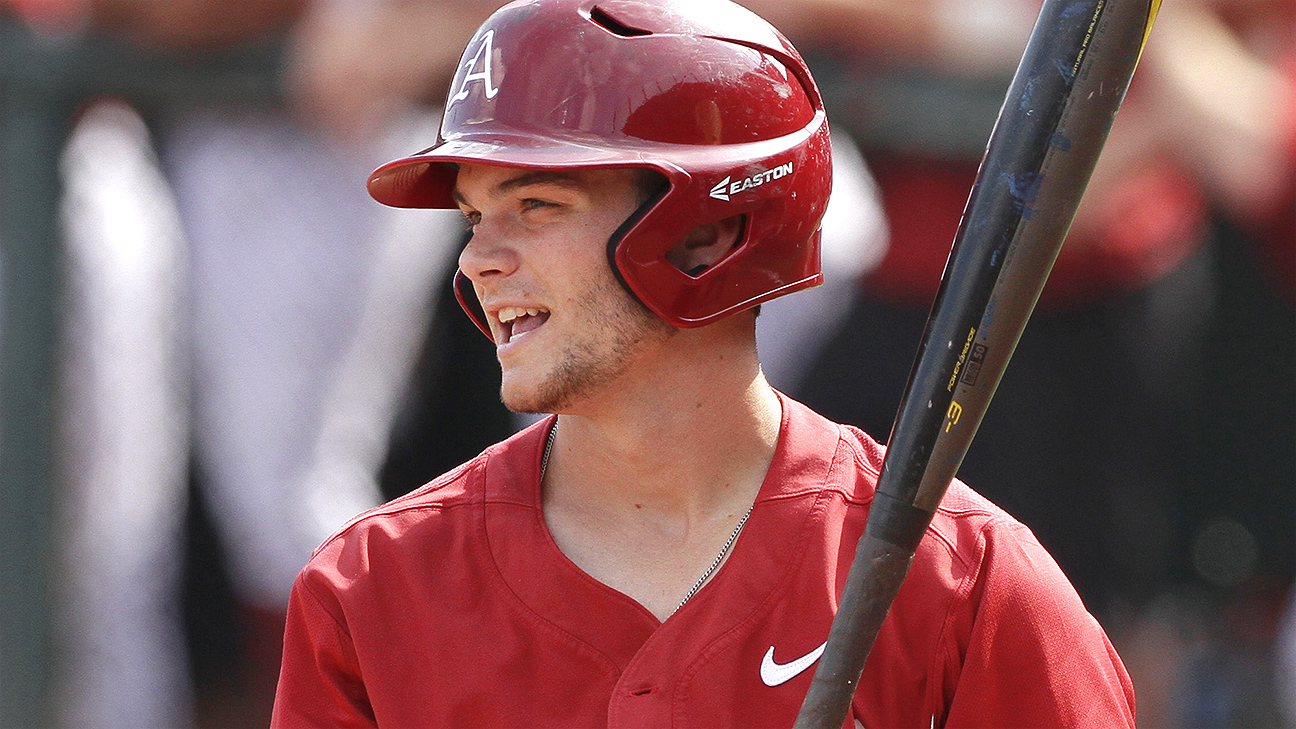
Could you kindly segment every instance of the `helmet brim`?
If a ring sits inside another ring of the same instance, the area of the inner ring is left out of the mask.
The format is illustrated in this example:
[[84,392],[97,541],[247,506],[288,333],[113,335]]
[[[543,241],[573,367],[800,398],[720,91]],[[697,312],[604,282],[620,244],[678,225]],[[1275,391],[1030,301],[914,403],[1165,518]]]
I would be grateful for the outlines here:
[[601,148],[578,141],[520,136],[493,135],[490,139],[457,139],[445,141],[423,152],[387,163],[371,173],[367,185],[369,194],[380,203],[396,208],[429,208],[452,209],[457,207],[453,195],[458,163],[473,163],[522,168],[566,168],[640,166],[660,169],[662,165],[650,163],[640,152],[626,149],[608,148],[605,139]]

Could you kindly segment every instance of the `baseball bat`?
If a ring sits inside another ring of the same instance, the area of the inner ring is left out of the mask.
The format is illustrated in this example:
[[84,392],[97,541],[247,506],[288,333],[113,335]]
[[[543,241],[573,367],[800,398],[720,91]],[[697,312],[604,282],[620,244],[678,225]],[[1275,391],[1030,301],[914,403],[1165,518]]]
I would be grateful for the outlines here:
[[1045,0],[997,119],[968,200],[891,434],[875,497],[823,652],[795,725],[796,729],[841,729],[875,638],[912,562],[916,548],[965,455],[1053,265],[1132,76],[1161,0]]

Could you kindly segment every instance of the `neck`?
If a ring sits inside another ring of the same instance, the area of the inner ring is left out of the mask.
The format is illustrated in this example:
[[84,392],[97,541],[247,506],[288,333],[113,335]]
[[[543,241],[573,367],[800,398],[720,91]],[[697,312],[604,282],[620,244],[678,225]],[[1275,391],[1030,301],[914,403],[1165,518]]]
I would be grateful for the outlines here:
[[[651,513],[688,521],[722,512],[745,511],[762,482],[777,443],[781,414],[779,400],[762,375],[752,347],[716,347],[714,340],[692,353],[685,342],[674,341],[670,349],[671,363],[648,358],[600,395],[560,415],[544,486],[546,506],[579,504],[582,510],[645,516]],[[675,341],[692,333],[685,330]]]
[[781,416],[781,405],[760,371],[751,337],[729,336],[739,330],[713,325],[697,330],[685,330],[644,351],[616,381],[583,398],[559,416],[543,486],[543,517],[558,548],[585,573],[639,602],[661,621],[666,619],[714,574],[730,553],[726,546],[736,537],[752,507],[777,445]]

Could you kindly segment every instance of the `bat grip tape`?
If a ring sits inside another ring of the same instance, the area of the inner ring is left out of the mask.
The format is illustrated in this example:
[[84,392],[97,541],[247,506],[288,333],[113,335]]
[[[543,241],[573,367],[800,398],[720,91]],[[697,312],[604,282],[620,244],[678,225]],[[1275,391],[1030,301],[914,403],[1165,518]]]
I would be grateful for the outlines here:
[[909,550],[915,550],[934,514],[881,491],[876,491],[868,520],[867,531],[871,535],[902,548]]

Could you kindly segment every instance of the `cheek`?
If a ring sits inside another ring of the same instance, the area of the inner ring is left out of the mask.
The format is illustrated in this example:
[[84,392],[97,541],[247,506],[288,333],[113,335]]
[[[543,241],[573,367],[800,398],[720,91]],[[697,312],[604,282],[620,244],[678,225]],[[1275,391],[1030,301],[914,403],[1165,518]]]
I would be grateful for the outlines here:
[[554,255],[546,260],[537,260],[537,270],[556,287],[561,286],[565,298],[577,304],[581,304],[592,295],[604,295],[609,288],[620,289],[620,285],[613,272],[605,251],[605,242],[584,241],[582,246],[566,246],[560,251],[554,251]]
[[531,262],[536,275],[555,296],[555,302],[572,311],[606,311],[623,309],[626,305],[637,306],[615,276],[607,253],[608,241],[621,222],[622,218],[604,215],[596,217],[583,224],[567,227],[565,234],[548,237],[532,250]]

